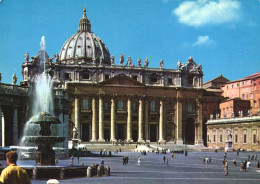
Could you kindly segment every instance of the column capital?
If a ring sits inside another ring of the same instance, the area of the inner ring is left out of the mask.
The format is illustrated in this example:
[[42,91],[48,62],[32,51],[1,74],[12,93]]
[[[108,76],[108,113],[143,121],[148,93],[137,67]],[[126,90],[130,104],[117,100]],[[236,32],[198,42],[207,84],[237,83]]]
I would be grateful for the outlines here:
[[117,94],[113,94],[109,96],[112,98],[110,99],[113,99],[117,98],[118,95]]
[[102,98],[106,95],[104,94],[99,94],[97,96],[100,98]]
[[204,99],[202,97],[198,97],[196,100],[197,104],[199,105],[203,103]]
[[129,94],[125,96],[127,96],[127,98],[133,98],[135,96],[133,94]]
[[176,102],[183,102],[183,97],[177,97],[173,100]]
[[91,95],[87,95],[93,98],[97,98],[99,96],[96,94],[89,94]]
[[160,101],[165,101],[166,100],[166,96],[162,96],[164,97],[160,97]]
[[78,92],[76,92],[74,93],[73,94],[74,97],[79,97],[80,95],[80,93]]
[[146,95],[141,95],[137,96],[139,100],[144,100],[146,97]]

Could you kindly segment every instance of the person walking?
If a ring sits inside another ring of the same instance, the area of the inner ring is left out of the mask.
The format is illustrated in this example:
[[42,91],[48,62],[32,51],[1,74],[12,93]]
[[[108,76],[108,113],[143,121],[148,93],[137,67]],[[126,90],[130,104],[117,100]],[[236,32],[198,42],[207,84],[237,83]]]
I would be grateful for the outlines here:
[[167,166],[169,166],[168,161],[168,157],[166,157],[166,162]]
[[101,161],[101,165],[104,165],[104,160],[102,156]]
[[138,156],[138,160],[137,165],[140,165],[141,163],[141,158],[142,157]]
[[236,167],[237,166],[236,159],[233,159],[233,163]]
[[28,173],[22,168],[16,165],[17,160],[18,156],[16,152],[14,151],[9,151],[6,155],[6,161],[8,165],[2,172],[0,178],[0,183],[7,184],[31,184],[31,182]]
[[163,158],[164,163],[165,163],[166,157],[164,155]]
[[72,166],[73,165],[74,159],[73,155],[72,154],[71,161]]
[[229,175],[228,174],[228,163],[226,159],[224,166],[225,176]]
[[124,155],[123,160],[123,165],[126,165],[126,157]]

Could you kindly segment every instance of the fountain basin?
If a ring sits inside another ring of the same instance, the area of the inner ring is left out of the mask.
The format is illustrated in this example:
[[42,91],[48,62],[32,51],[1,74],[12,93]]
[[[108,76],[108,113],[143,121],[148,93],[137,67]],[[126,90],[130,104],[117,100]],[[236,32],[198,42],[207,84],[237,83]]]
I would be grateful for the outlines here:
[[50,124],[60,124],[61,122],[58,117],[54,116],[47,112],[40,112],[39,114],[32,117],[29,122],[35,124],[43,124],[41,123]]
[[32,142],[37,144],[41,144],[43,143],[47,144],[52,145],[56,143],[63,142],[65,139],[65,137],[51,136],[25,136],[24,139],[24,141]]
[[[26,170],[30,177],[34,179],[47,179],[51,178],[60,179],[70,178],[81,177],[86,177],[87,175],[87,170],[88,166],[21,166],[22,168]],[[0,171],[1,171],[6,167],[0,167]]]

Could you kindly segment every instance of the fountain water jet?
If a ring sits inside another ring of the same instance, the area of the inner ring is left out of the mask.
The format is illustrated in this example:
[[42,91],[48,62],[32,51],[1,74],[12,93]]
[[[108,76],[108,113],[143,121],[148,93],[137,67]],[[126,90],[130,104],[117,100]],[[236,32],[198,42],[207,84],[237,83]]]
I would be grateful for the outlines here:
[[55,165],[55,153],[51,147],[56,143],[65,141],[65,137],[51,136],[51,124],[61,124],[60,120],[56,117],[52,115],[53,113],[53,106],[52,85],[52,81],[51,76],[47,75],[46,70],[46,59],[45,42],[44,35],[41,40],[41,45],[40,43],[41,48],[38,54],[40,61],[40,66],[44,65],[43,66],[43,72],[35,78],[35,96],[33,108],[33,112],[34,116],[28,121],[26,127],[34,127],[31,125],[40,125],[40,130],[39,135],[26,135],[22,138],[24,142],[35,143],[38,147],[35,157],[36,159],[36,165]]

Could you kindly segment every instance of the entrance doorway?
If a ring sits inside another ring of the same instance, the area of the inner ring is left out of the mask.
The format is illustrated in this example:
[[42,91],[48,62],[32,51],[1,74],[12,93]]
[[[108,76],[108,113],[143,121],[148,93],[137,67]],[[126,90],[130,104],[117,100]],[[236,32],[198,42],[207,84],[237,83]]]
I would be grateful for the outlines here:
[[157,142],[158,138],[158,125],[154,124],[152,124],[148,127],[150,127],[150,142]]
[[132,130],[132,138],[134,142],[137,142],[138,138],[138,134],[137,130]]
[[90,137],[89,124],[85,123],[81,124],[81,135],[82,141],[89,141]]
[[108,127],[106,128],[105,126],[104,131],[104,138],[106,142],[110,141],[110,128]]
[[187,144],[194,144],[195,140],[195,122],[193,118],[188,118],[185,123],[184,126],[184,143]]
[[124,124],[117,124],[116,127],[116,132],[118,141],[119,139],[124,140],[126,139],[125,133],[126,125]]

